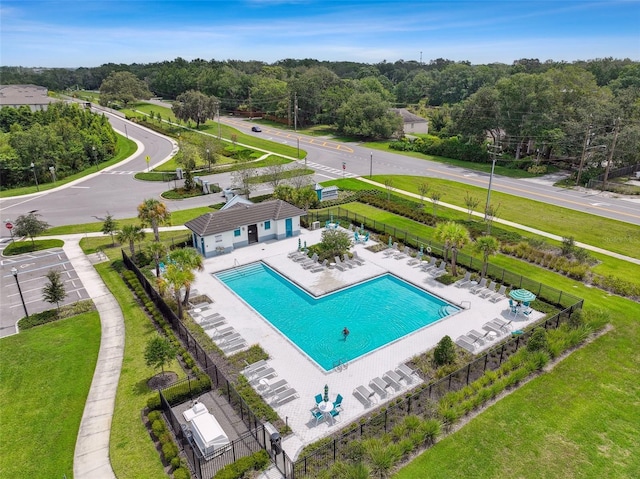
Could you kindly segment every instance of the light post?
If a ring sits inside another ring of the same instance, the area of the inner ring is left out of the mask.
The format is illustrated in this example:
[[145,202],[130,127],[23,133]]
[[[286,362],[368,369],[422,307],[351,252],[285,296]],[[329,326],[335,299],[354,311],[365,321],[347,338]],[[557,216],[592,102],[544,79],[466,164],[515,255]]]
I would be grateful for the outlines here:
[[489,183],[488,188],[484,220],[488,221],[489,212],[490,204],[490,199],[495,166],[497,158],[497,152],[501,147],[498,145],[488,145],[492,150],[492,164]]
[[373,154],[374,153],[370,152],[370,174],[369,176],[371,180],[372,174],[372,166],[373,158]]
[[94,164],[96,168],[96,171],[98,171],[98,166],[96,158],[96,147],[94,146],[92,146],[92,153]]
[[18,271],[14,266],[11,270],[11,272],[15,279],[18,289],[22,303],[26,317],[29,318],[29,316],[24,299],[18,278]]
[[39,186],[37,178],[35,166],[34,162],[31,162],[30,166],[32,169],[34,176],[35,183],[37,190],[38,192],[39,190]]
[[210,154],[210,150],[208,147],[206,150],[207,160],[208,164],[209,172],[211,172],[211,167]]
[[299,159],[300,151],[300,144],[299,146],[300,140],[298,136],[297,141],[297,159]]
[[54,166],[50,166],[49,168],[50,174],[51,172],[53,182],[55,186],[56,178],[55,172],[55,168]]

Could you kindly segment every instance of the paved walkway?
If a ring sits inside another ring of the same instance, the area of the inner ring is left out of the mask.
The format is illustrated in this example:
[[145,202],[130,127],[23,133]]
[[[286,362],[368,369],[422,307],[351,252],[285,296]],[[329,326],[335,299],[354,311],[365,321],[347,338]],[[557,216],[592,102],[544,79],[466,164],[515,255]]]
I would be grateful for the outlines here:
[[91,263],[90,258],[85,255],[79,245],[79,241],[86,235],[71,235],[59,237],[66,242],[63,248],[83,284],[97,308],[101,323],[101,342],[95,372],[85,406],[75,447],[73,472],[76,479],[116,479],[110,463],[109,450],[110,430],[123,356],[125,339],[124,319],[118,303],[103,282]]

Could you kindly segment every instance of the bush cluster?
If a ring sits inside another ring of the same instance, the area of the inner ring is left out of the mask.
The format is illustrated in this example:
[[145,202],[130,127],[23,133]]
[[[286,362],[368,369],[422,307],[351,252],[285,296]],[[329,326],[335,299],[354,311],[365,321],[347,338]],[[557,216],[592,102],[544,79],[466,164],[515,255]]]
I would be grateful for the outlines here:
[[235,462],[224,467],[213,476],[214,479],[237,479],[249,476],[246,474],[250,471],[257,471],[264,470],[270,462],[269,454],[264,450],[260,450],[250,456],[246,456],[239,459]]
[[502,253],[520,258],[530,262],[560,273],[577,280],[584,280],[591,269],[588,262],[589,256],[581,253],[571,258],[562,255],[555,251],[538,247],[526,241],[522,241],[514,245],[512,244],[501,244],[501,251]]
[[457,136],[446,138],[442,138],[432,135],[427,135],[426,137],[413,140],[405,138],[390,143],[388,148],[400,151],[412,151],[422,153],[426,155],[438,156],[472,162],[481,163],[485,163],[489,161],[489,154],[484,146],[472,143],[464,142]]
[[92,300],[83,300],[72,304],[61,306],[59,313],[57,309],[48,310],[38,313],[32,314],[28,317],[21,319],[18,323],[19,330],[24,330],[54,321],[78,315],[87,312],[93,311],[96,309]]
[[174,471],[181,467],[181,461],[179,457],[179,450],[173,440],[173,437],[167,427],[162,415],[159,411],[152,411],[147,416],[151,429],[152,434],[155,440],[160,443],[160,448],[162,452],[163,463],[168,466],[170,465]]

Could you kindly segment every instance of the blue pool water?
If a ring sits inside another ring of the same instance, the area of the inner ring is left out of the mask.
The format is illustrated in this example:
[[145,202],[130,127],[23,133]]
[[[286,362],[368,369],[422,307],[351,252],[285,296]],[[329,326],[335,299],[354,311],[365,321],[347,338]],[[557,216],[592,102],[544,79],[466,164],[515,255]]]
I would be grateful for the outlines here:
[[[319,298],[315,298],[261,262],[215,274],[219,279],[276,328],[309,357],[326,370],[332,369],[338,361],[350,361],[415,331],[457,311],[456,307],[389,274],[384,275],[335,292]],[[342,330],[345,326],[351,331],[346,341],[342,338]]]

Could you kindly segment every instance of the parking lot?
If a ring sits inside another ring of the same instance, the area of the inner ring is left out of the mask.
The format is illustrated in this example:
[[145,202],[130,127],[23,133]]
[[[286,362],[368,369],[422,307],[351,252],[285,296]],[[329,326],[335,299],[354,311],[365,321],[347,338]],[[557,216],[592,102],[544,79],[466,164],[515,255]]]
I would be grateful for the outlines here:
[[[61,305],[75,302],[89,297],[71,264],[61,247],[49,250],[8,257],[2,257],[0,261],[0,302],[1,306],[0,323],[0,338],[17,333],[16,323],[25,316],[25,306],[29,315],[55,308],[56,304],[51,304],[43,300],[42,289],[48,282],[46,275],[51,268],[62,273],[61,278],[64,284],[67,295]],[[23,305],[17,283],[20,287],[24,301]],[[12,272],[13,267],[18,272],[15,278]]]

